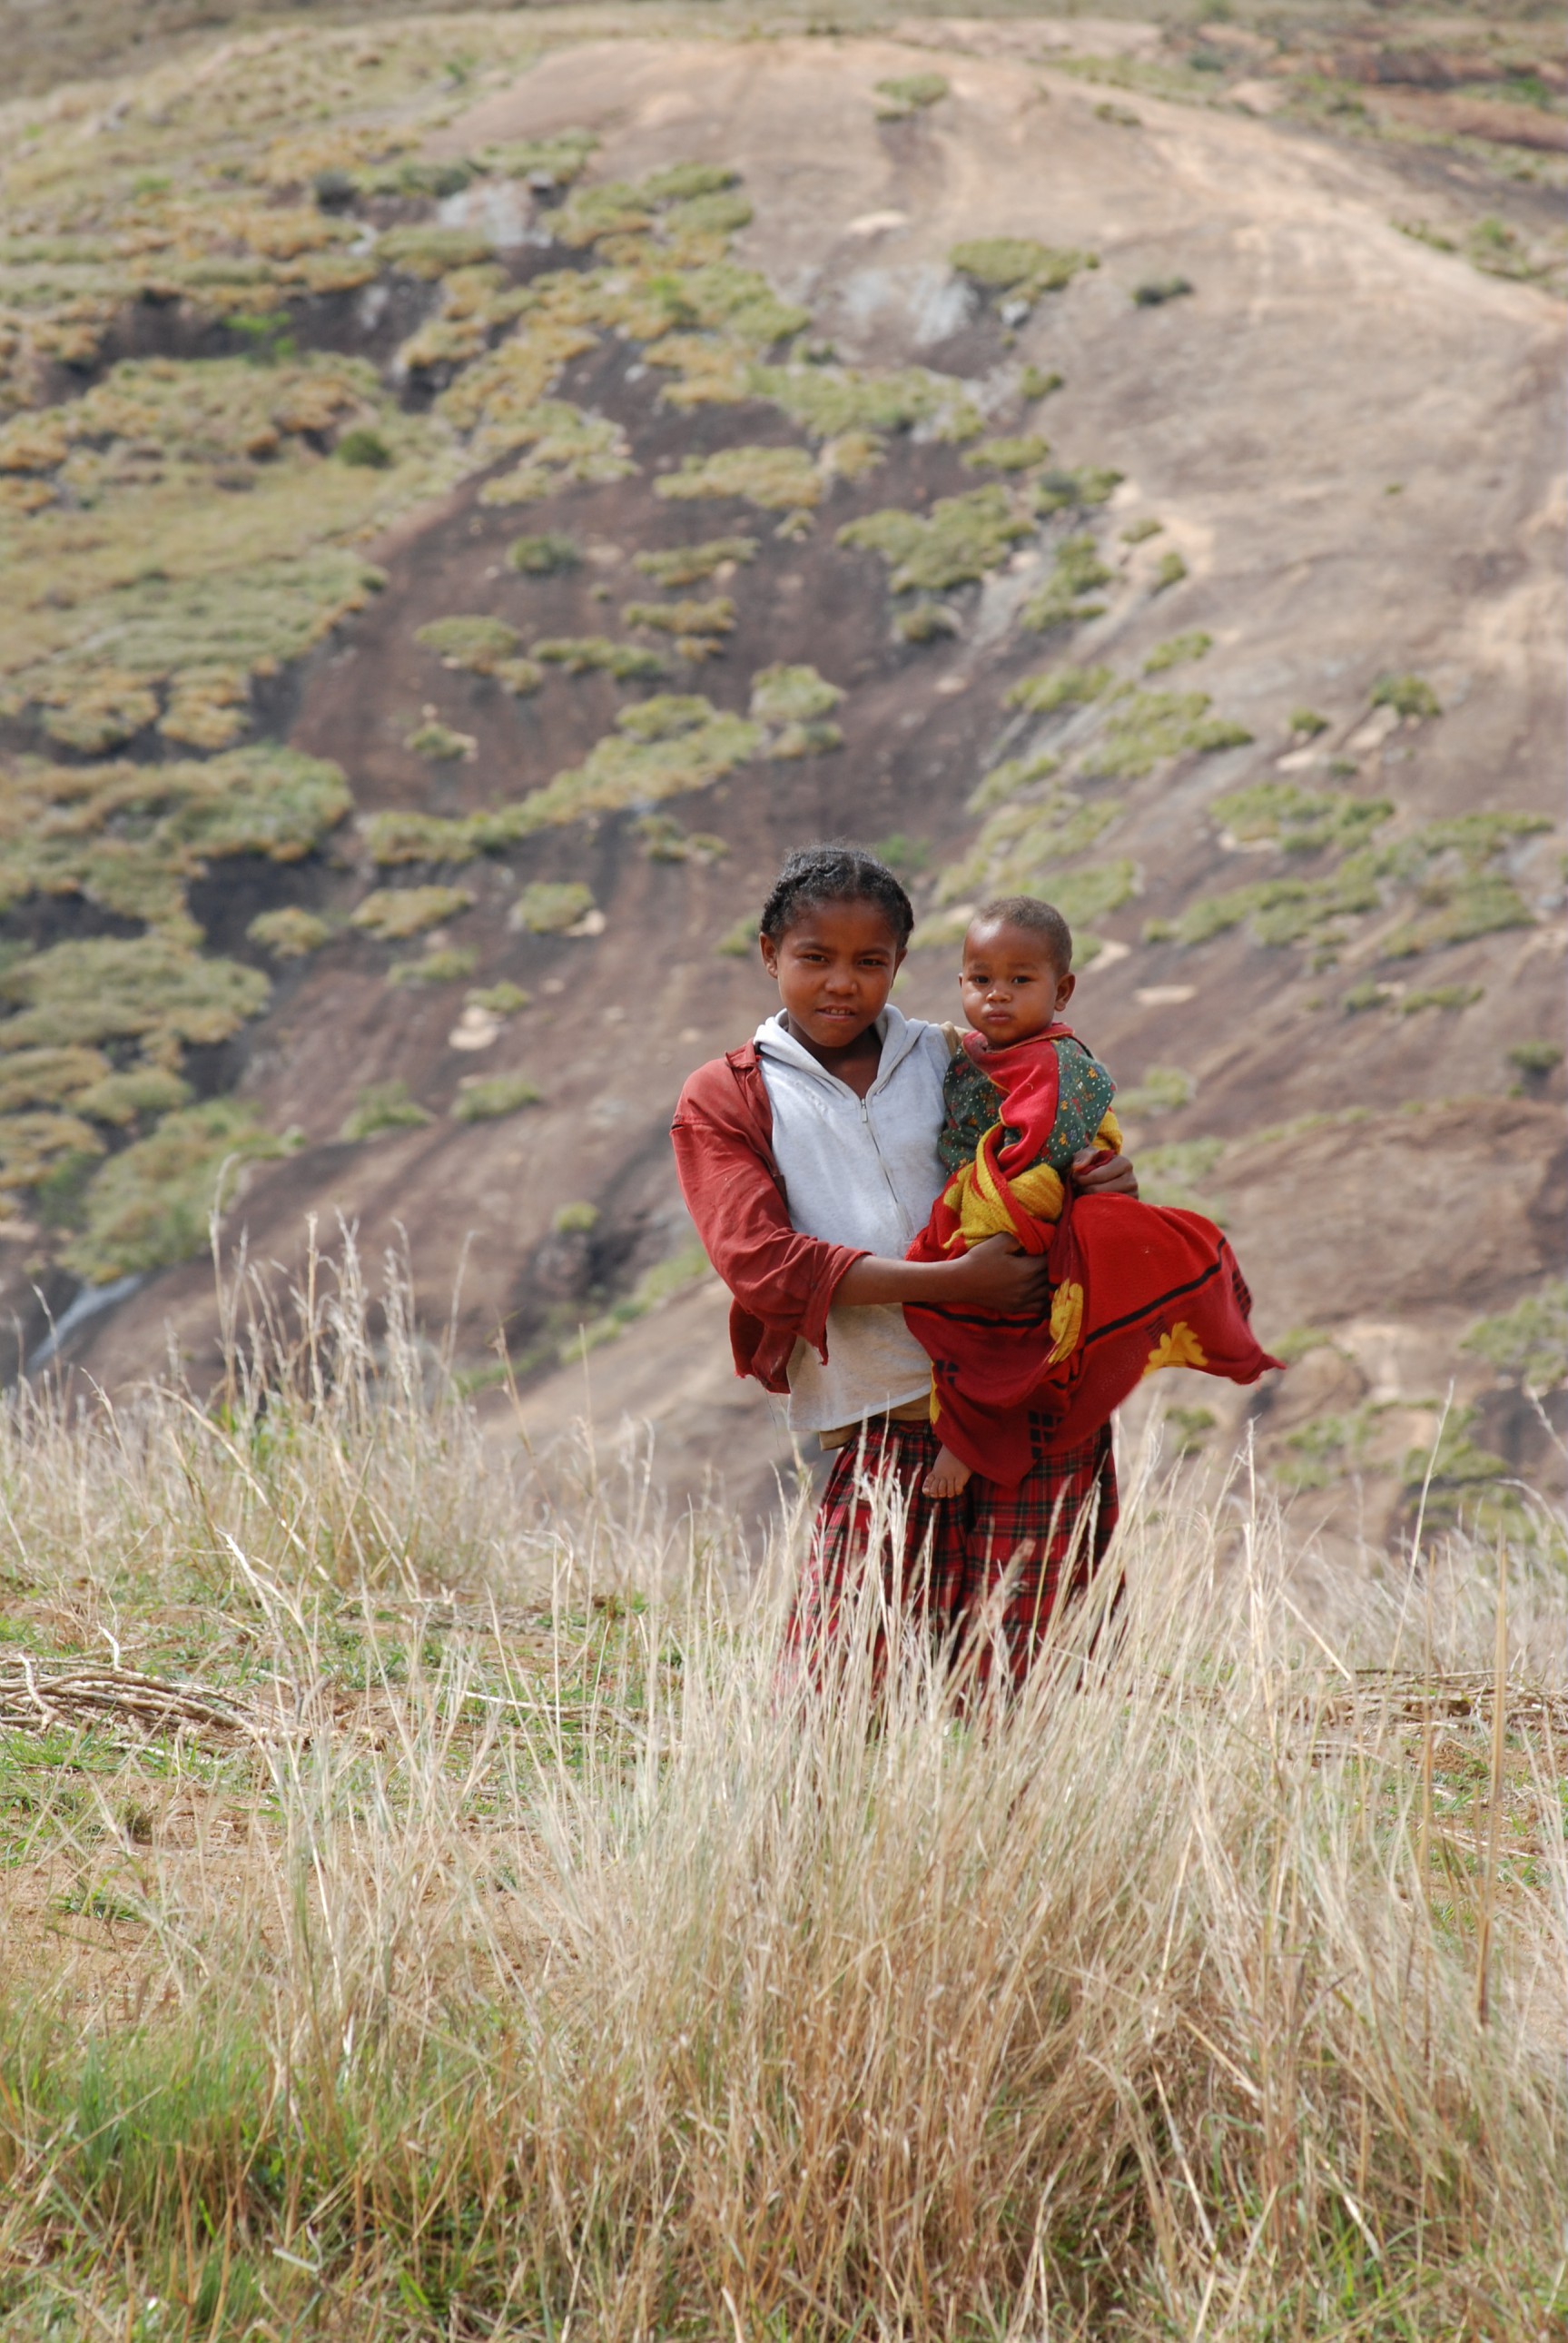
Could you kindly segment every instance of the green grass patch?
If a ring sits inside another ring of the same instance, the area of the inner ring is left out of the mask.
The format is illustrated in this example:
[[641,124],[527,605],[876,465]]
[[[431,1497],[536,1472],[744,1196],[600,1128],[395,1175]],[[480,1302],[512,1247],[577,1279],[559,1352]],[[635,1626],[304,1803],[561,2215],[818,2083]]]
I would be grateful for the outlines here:
[[1314,852],[1332,846],[1358,847],[1392,817],[1396,809],[1387,799],[1358,799],[1342,791],[1313,791],[1291,781],[1271,779],[1219,796],[1210,802],[1210,817],[1240,841],[1274,839],[1286,852]]
[[330,930],[326,920],[298,906],[286,906],[256,916],[246,930],[250,940],[279,960],[303,958],[317,950],[328,940]]
[[1099,267],[1098,256],[1085,250],[1048,246],[1025,237],[998,237],[964,242],[952,248],[948,257],[954,269],[988,292],[1031,304],[1043,294],[1062,289],[1081,271]]
[[427,950],[419,959],[394,962],[387,971],[387,982],[401,986],[437,985],[466,980],[475,972],[477,956],[474,947],[440,947]]
[[1191,663],[1204,657],[1212,646],[1212,638],[1205,630],[1191,629],[1168,639],[1153,648],[1144,659],[1142,670],[1145,675],[1167,671],[1175,666]]
[[1431,719],[1442,714],[1442,707],[1432,688],[1422,679],[1412,674],[1383,676],[1374,687],[1371,700],[1374,707],[1389,707],[1402,719]]
[[562,668],[568,676],[604,671],[618,681],[644,680],[663,677],[668,671],[667,662],[658,652],[637,645],[614,641],[603,637],[540,639],[530,646],[535,661]]
[[412,1097],[406,1080],[394,1079],[365,1086],[358,1091],[355,1106],[341,1126],[340,1138],[357,1143],[389,1130],[415,1128],[429,1124],[435,1118]]
[[498,1075],[463,1078],[451,1109],[453,1118],[464,1123],[500,1119],[540,1102],[541,1093],[532,1081],[521,1074],[501,1074]]
[[1211,754],[1250,743],[1252,737],[1243,726],[1210,715],[1211,700],[1207,694],[1151,691],[1124,685],[1110,707],[1102,732],[1082,759],[1083,773],[1091,778],[1137,779],[1144,777],[1168,759],[1189,754]]
[[1045,585],[1027,598],[1019,613],[1019,624],[1032,631],[1048,631],[1103,614],[1104,604],[1080,598],[1111,582],[1115,573],[1101,560],[1092,537],[1082,533],[1064,538],[1054,551],[1051,572]]
[[1099,507],[1107,503],[1124,475],[1111,468],[1087,466],[1070,469],[1047,468],[1029,484],[1028,499],[1031,511],[1043,518],[1063,511]]
[[540,881],[531,882],[522,889],[509,916],[511,924],[533,934],[561,934],[575,926],[595,908],[591,889],[579,882]]
[[632,558],[633,567],[662,588],[675,588],[706,580],[722,568],[750,563],[755,558],[759,541],[752,537],[736,536],[705,540],[662,550],[637,552]]
[[839,528],[838,544],[875,552],[888,564],[890,590],[937,592],[980,578],[1004,561],[1014,544],[1033,533],[1031,524],[1015,513],[1003,489],[992,485],[960,497],[938,500],[928,516],[896,508],[886,508]]
[[1524,1296],[1509,1310],[1477,1320],[1462,1340],[1461,1349],[1489,1363],[1501,1380],[1540,1393],[1557,1387],[1568,1375],[1568,1280],[1550,1280],[1537,1293]]
[[701,696],[661,694],[620,712],[615,732],[601,739],[580,766],[561,772],[544,789],[530,794],[518,809],[520,820],[531,829],[575,821],[591,813],[608,811],[700,789],[725,777],[760,749],[763,735],[758,724],[718,711]]
[[933,70],[879,80],[875,85],[877,93],[887,102],[878,109],[878,118],[887,120],[902,119],[916,112],[929,108],[950,95],[950,84],[944,75]]
[[508,549],[508,567],[528,577],[548,577],[566,574],[579,566],[582,552],[576,539],[561,532],[542,532],[518,538]]
[[401,942],[437,927],[471,909],[475,900],[469,889],[455,886],[433,884],[410,888],[373,890],[350,915],[350,925],[380,942]]
[[167,1113],[153,1131],[104,1163],[85,1192],[82,1228],[61,1250],[62,1262],[92,1283],[104,1283],[129,1272],[149,1271],[189,1259],[206,1251],[211,1212],[233,1197],[235,1176],[245,1164],[289,1153],[292,1141],[261,1128],[249,1108],[233,1100],[216,1100]]
[[490,674],[517,649],[519,639],[515,628],[492,617],[455,615],[428,623],[417,629],[415,639],[421,646],[436,652],[447,667],[481,674]]
[[1086,704],[1102,696],[1114,680],[1113,670],[1106,665],[1085,668],[1069,666],[1045,670],[1021,679],[1004,695],[1004,707],[1021,709],[1032,713],[1050,713],[1064,707]]

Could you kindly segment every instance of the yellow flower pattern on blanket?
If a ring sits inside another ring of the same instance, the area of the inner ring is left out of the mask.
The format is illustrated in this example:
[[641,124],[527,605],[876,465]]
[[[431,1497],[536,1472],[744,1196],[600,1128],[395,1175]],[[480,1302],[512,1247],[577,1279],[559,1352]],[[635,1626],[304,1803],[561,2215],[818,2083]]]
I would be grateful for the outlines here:
[[1178,1321],[1169,1332],[1161,1336],[1150,1353],[1144,1373],[1144,1377],[1166,1368],[1189,1366],[1201,1368],[1208,1364],[1206,1353],[1190,1326],[1183,1321]]
[[1070,1357],[1078,1345],[1081,1332],[1084,1296],[1082,1284],[1066,1281],[1057,1289],[1052,1300],[1050,1326],[1053,1345],[1046,1363],[1051,1367]]

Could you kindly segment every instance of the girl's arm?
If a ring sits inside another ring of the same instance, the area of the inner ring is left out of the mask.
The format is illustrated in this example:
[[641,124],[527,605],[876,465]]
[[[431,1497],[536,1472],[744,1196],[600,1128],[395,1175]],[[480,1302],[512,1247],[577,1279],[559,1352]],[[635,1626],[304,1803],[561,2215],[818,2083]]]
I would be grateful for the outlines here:
[[1009,1315],[1048,1307],[1051,1296],[1045,1257],[1025,1254],[1009,1237],[990,1237],[952,1260],[938,1262],[898,1261],[863,1254],[843,1273],[835,1299],[844,1304],[900,1303],[939,1309],[968,1305]]
[[876,1256],[807,1235],[794,1228],[770,1163],[743,1115],[729,1112],[723,1086],[710,1093],[715,1106],[691,1099],[689,1084],[671,1129],[682,1193],[709,1259],[743,1311],[789,1340],[805,1339],[825,1357],[827,1312],[835,1302],[855,1305],[914,1302],[931,1307],[972,1305],[1006,1313],[1046,1307],[1050,1299],[1043,1262],[1014,1249],[1010,1239],[990,1240],[952,1262],[918,1262]]
[[742,1112],[731,1111],[725,1081],[709,1087],[711,1101],[689,1097],[695,1080],[682,1098],[670,1131],[683,1196],[709,1262],[743,1312],[777,1333],[787,1347],[800,1337],[826,1356],[826,1316],[847,1272],[866,1255],[795,1230],[770,1161]]

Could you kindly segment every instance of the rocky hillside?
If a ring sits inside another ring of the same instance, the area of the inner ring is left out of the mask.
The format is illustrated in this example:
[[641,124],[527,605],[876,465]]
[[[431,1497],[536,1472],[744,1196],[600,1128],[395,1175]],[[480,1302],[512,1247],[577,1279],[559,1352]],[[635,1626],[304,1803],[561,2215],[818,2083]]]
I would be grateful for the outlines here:
[[1171,1376],[1168,1446],[1220,1453],[1250,1421],[1266,1469],[1311,1513],[1382,1534],[1407,1523],[1451,1383],[1433,1503],[1518,1509],[1515,1476],[1551,1481],[1563,1369],[1560,244],[1546,223],[1565,116],[1524,28],[1390,44],[1274,42],[1240,26],[929,19],[856,35],[740,37],[729,23],[552,12],[210,35],[132,79],[63,87],[0,118],[6,220],[0,291],[0,1276],[20,1367],[58,1358],[115,1387],[182,1350],[199,1385],[218,1357],[206,1218],[218,1188],[227,1240],[292,1270],[310,1216],[409,1253],[424,1306],[512,1433],[493,1343],[504,1333],[528,1437],[543,1443],[582,1411],[655,1421],[664,1477],[764,1497],[788,1449],[765,1402],[729,1377],[719,1295],[679,1211],[664,1131],[684,1071],[748,1033],[769,1004],[750,940],[769,874],[792,842],[852,833],[902,868],[922,913],[900,1000],[949,1016],[965,905],[1000,889],[1050,892],[1081,934],[1079,1026],[1113,1066],[1148,1192],[1212,1210],[1231,1230],[1290,1377],[1251,1395]]

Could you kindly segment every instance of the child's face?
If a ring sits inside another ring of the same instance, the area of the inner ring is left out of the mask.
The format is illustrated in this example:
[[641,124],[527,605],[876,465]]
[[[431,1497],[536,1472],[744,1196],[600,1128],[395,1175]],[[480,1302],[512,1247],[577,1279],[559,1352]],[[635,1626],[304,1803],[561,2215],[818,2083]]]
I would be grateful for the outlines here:
[[966,1018],[992,1047],[1001,1048],[1040,1032],[1051,1024],[1070,1000],[1076,986],[1073,974],[1057,970],[1044,938],[1030,929],[1005,923],[975,923],[966,934],[960,987]]
[[816,1050],[840,1051],[857,1042],[882,1012],[904,952],[879,909],[871,902],[851,900],[806,907],[777,942],[764,935],[759,941],[764,964],[777,981],[792,1031]]

